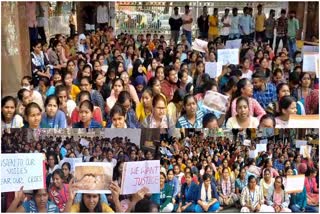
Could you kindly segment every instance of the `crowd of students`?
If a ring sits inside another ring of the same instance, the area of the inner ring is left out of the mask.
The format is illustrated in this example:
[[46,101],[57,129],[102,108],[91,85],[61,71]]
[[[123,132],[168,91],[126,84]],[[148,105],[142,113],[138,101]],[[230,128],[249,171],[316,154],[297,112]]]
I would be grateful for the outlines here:
[[[303,52],[289,50],[285,42],[281,50],[271,48],[273,43],[259,39],[253,40],[242,39],[239,64],[224,65],[220,77],[210,78],[205,68],[205,62],[216,62],[218,58],[217,50],[225,48],[225,40],[234,39],[229,31],[229,38],[221,35],[209,42],[205,53],[194,51],[185,31],[178,40],[172,39],[165,41],[164,36],[156,34],[140,34],[136,37],[126,33],[115,35],[113,27],[106,27],[84,34],[77,34],[67,37],[60,34],[51,39],[49,44],[35,40],[32,45],[30,75],[21,78],[21,88],[14,97],[8,96],[2,98],[2,126],[9,128],[64,128],[68,127],[81,128],[138,128],[142,127],[151,128],[215,128],[219,127],[238,128],[276,127],[281,128],[288,127],[290,115],[297,114],[302,115],[319,113],[319,100],[318,79],[315,73],[303,72]],[[216,92],[228,96],[228,103],[221,109],[212,108],[208,111],[203,102],[209,92]],[[262,16],[259,9],[258,17]],[[288,23],[291,21],[284,18]],[[229,17],[227,13],[224,17]]]
[[[158,154],[150,150],[142,150],[128,138],[122,138],[118,137],[112,139],[99,137],[87,138],[89,142],[88,147],[80,145],[79,141],[72,137],[65,138],[49,136],[41,137],[38,141],[32,140],[29,142],[25,132],[12,129],[10,133],[3,131],[1,148],[3,153],[43,153],[46,158],[45,162],[46,168],[46,188],[29,191],[24,191],[22,186],[20,191],[14,192],[4,193],[4,197],[5,203],[2,204],[3,211],[12,212],[114,212],[159,212],[159,194],[151,194],[147,188],[143,188],[134,194],[128,195],[120,195],[122,177],[124,163],[130,161],[138,161],[159,159]],[[74,182],[74,173],[69,162],[65,162],[61,164],[64,158],[82,158],[82,162],[105,162],[112,163],[113,167],[113,178],[110,186],[111,194],[99,194],[75,193],[75,191],[80,189],[80,185]]]
[[[231,208],[240,210],[242,212],[319,212],[319,174],[319,149],[318,144],[306,158],[301,155],[293,142],[288,141],[289,135],[284,138],[279,136],[279,132],[275,132],[275,136],[269,136],[268,140],[266,152],[259,152],[257,157],[253,158],[249,156],[249,150],[254,150],[257,144],[262,138],[251,138],[253,134],[248,133],[246,139],[251,139],[251,146],[243,146],[243,139],[238,136],[245,136],[246,130],[239,130],[235,141],[227,137],[207,136],[200,132],[179,139],[174,137],[162,140],[160,150],[161,154],[160,191],[160,212],[217,212]],[[305,174],[303,191],[292,193],[286,192],[286,176]]]

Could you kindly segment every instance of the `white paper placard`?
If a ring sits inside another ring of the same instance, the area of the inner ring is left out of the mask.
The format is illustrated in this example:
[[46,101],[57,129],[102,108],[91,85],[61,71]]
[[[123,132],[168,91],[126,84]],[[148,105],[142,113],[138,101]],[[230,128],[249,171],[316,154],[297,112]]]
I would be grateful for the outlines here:
[[206,47],[207,49],[208,42],[203,40],[198,39],[194,39],[196,40],[192,43],[192,49],[197,51],[205,53],[206,51]]
[[211,111],[216,111],[222,114],[225,114],[227,110],[228,96],[226,96],[217,92],[211,91],[210,90],[206,92],[206,93],[203,100],[203,107],[206,108]]
[[234,40],[227,40],[226,43],[226,49],[240,49],[241,47],[241,45],[242,39],[238,39]]
[[301,145],[300,148],[300,155],[303,155],[303,158],[307,158],[309,155],[309,158],[311,153],[312,147],[311,145]]
[[251,140],[246,139],[243,141],[243,145],[247,146],[251,146]]
[[307,145],[308,141],[304,140],[295,140],[296,144],[296,148],[300,148],[300,146],[305,145]]
[[286,184],[285,189],[287,193],[297,193],[302,192],[302,191],[304,187],[305,175],[295,175],[293,176],[287,176],[286,179]]
[[267,144],[256,144],[256,148],[257,152],[267,152]]
[[317,62],[319,59],[319,54],[317,53],[307,53],[303,55],[303,71],[306,72],[317,72]]
[[219,62],[223,65],[231,64],[235,64],[235,65],[239,64],[239,49],[218,49],[218,62]]
[[205,65],[205,73],[209,74],[210,78],[215,78],[220,76],[222,72],[222,64],[219,62],[206,62]]

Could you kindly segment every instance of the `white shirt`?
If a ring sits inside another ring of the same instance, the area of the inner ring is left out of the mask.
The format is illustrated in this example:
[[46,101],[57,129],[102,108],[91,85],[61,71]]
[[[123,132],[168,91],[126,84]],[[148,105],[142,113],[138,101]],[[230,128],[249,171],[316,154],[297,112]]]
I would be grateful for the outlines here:
[[[224,36],[228,36],[230,32],[230,27],[222,27],[220,33],[220,34]],[[224,18],[223,24],[229,24],[231,27],[231,20],[230,16],[227,16],[227,18]]]
[[[190,11],[188,15],[184,14],[182,16],[182,20],[185,21],[190,21],[193,17],[191,11]],[[189,24],[183,24],[183,26],[182,26],[184,30],[189,31],[193,30],[192,29],[192,23],[187,23]]]
[[24,123],[23,125],[23,119],[20,115],[16,114],[13,119],[10,123],[6,123],[3,121],[1,121],[1,127],[2,129],[7,128],[19,128],[23,127]]
[[108,7],[106,6],[101,6],[101,5],[97,7],[97,23],[104,23],[108,22]]
[[254,73],[250,70],[249,69],[247,73],[242,73],[241,79],[244,78],[246,78],[250,80],[252,79],[252,74]]

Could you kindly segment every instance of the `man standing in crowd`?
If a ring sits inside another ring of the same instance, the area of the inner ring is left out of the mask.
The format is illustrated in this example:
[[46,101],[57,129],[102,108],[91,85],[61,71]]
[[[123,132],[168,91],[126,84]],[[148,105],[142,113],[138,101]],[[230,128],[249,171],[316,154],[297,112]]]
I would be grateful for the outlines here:
[[185,14],[182,15],[183,27],[183,34],[185,34],[189,43],[190,43],[191,46],[192,44],[192,27],[193,19],[192,12],[190,10],[189,5],[186,5],[185,8]]
[[288,37],[288,42],[289,54],[292,59],[293,59],[295,53],[297,49],[296,44],[296,38],[299,28],[299,23],[298,19],[295,18],[296,14],[296,12],[294,11],[290,11],[289,15],[288,24],[288,29],[287,33]]
[[249,9],[248,7],[244,7],[243,12],[244,10],[244,14],[239,20],[240,32],[243,44],[250,41],[250,34],[251,18],[249,14]]
[[238,14],[238,9],[236,8],[234,8],[232,9],[231,24],[229,38],[231,40],[235,39],[239,39],[240,38],[239,23],[240,18]]
[[207,39],[208,37],[209,24],[208,23],[209,16],[208,15],[207,6],[204,6],[203,9],[203,13],[199,18],[198,16],[197,22],[199,30],[201,40],[202,39]]
[[271,48],[273,47],[274,33],[275,26],[276,22],[274,16],[275,18],[275,10],[271,9],[269,15],[268,19],[266,19],[264,24],[265,30],[265,41],[269,43]]
[[287,37],[288,25],[288,21],[286,15],[286,11],[287,10],[283,9],[281,11],[281,16],[277,19],[276,26],[277,34],[276,39],[276,43],[274,51],[276,55],[278,50],[280,40],[282,40],[283,46],[283,47],[287,47]]
[[177,44],[179,39],[180,31],[180,29],[183,23],[182,20],[181,16],[179,14],[179,9],[178,7],[174,7],[174,13],[169,19],[169,23],[171,30],[171,40],[172,38],[175,42],[175,44]]
[[225,11],[225,13],[221,20],[221,22],[223,26],[220,32],[222,42],[225,44],[228,39],[228,37],[230,33],[231,19],[229,15],[229,8],[226,8]]
[[264,41],[265,33],[265,29],[264,25],[266,18],[265,14],[262,11],[262,5],[260,4],[257,6],[258,12],[255,17],[255,30],[256,40],[259,44]]
[[107,3],[101,2],[99,2],[99,6],[97,8],[97,22],[98,26],[97,27],[101,29],[99,30],[104,30],[104,28],[108,26],[109,17],[108,8],[106,4]]
[[255,31],[255,20],[253,16],[253,9],[252,7],[248,7],[248,14],[250,18],[250,41],[254,41]]

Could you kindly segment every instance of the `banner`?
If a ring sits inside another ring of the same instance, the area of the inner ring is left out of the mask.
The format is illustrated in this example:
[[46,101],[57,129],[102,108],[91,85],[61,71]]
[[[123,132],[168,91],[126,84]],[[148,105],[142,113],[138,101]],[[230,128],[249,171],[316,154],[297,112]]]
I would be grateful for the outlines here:
[[80,163],[82,162],[82,158],[65,158],[59,162],[59,165],[62,170],[62,165],[66,162],[70,163],[71,168],[70,171],[72,173],[74,172],[75,168],[75,163]]
[[75,192],[84,193],[112,193],[109,189],[112,180],[113,172],[113,167],[112,163],[102,162],[88,162],[84,163],[75,163],[75,171],[74,175],[75,179],[75,185],[79,186],[82,189],[80,189]]
[[147,187],[151,193],[160,193],[160,160],[152,160],[150,161],[145,161],[125,162],[124,165],[121,186],[121,195],[131,194],[135,193],[144,187]]
[[285,188],[287,193],[297,193],[302,192],[304,187],[305,175],[297,175],[293,176],[287,176],[286,179],[286,184]]
[[218,62],[219,62],[223,65],[231,64],[235,64],[235,65],[239,64],[239,49],[218,49],[218,54],[217,59],[218,57]]
[[44,155],[41,153],[18,153],[14,154],[1,154],[1,192],[10,192],[19,191],[23,185],[23,190],[32,190],[45,188],[45,184],[46,182],[45,177],[46,173],[44,165]]
[[209,74],[210,78],[215,78],[220,76],[222,72],[222,64],[219,62],[206,62],[205,65],[205,73]]

